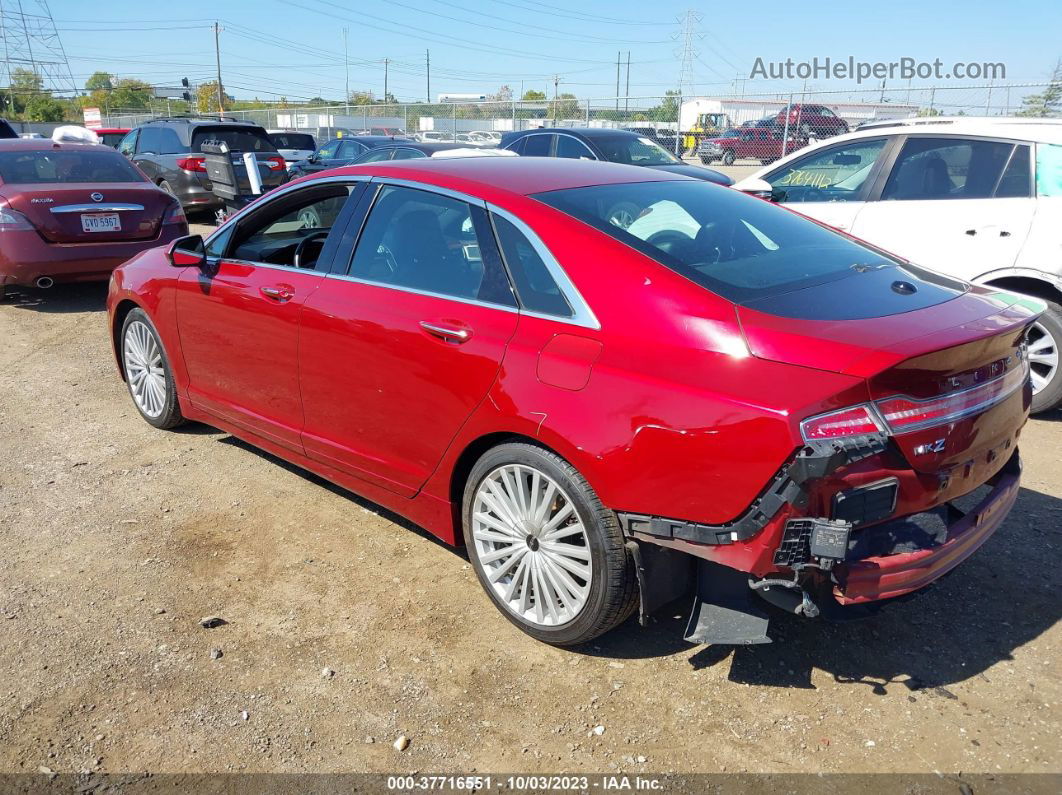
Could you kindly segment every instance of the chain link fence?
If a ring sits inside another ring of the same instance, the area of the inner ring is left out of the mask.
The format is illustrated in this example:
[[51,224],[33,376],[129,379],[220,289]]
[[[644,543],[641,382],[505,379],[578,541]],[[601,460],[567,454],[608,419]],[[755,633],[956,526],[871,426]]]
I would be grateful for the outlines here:
[[[635,130],[680,156],[697,157],[703,162],[755,159],[767,162],[812,141],[848,131],[868,122],[919,116],[1009,116],[1022,112],[1058,117],[1057,104],[1034,101],[1050,89],[1049,84],[1024,84],[882,88],[859,90],[741,93],[683,96],[674,91],[663,96],[586,99],[562,92],[552,99],[503,101],[271,107],[266,109],[226,111],[225,117],[257,124],[267,129],[308,131],[319,140],[363,134],[408,135],[426,141],[458,142],[474,146],[496,145],[503,133],[539,127],[609,127]],[[156,115],[117,112],[106,116],[104,126],[132,128]],[[731,155],[727,137],[742,142]]]

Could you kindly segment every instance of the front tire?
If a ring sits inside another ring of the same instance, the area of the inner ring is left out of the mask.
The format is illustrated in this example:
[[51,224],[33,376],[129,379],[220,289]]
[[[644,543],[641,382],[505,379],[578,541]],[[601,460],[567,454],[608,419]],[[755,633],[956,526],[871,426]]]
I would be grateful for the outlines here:
[[1062,346],[1062,305],[1046,300],[1047,310],[1033,326],[1029,333],[1029,342],[1028,355],[1034,392],[1031,407],[1032,414],[1041,413],[1055,408],[1062,404],[1062,371],[1060,353]]
[[142,310],[138,308],[130,311],[123,324],[121,335],[121,352],[126,382],[134,404],[145,421],[159,429],[168,429],[178,426],[185,421],[181,413],[171,366],[158,334],[152,322]]
[[722,157],[722,163],[728,166],[732,165],[735,161],[735,153],[731,150],[727,150]]
[[506,443],[487,452],[474,466],[466,483],[463,502],[463,532],[469,558],[484,590],[507,619],[528,635],[559,647],[583,643],[607,632],[628,618],[637,604],[636,576],[615,514],[602,504],[590,486],[574,467],[554,453],[527,443]]

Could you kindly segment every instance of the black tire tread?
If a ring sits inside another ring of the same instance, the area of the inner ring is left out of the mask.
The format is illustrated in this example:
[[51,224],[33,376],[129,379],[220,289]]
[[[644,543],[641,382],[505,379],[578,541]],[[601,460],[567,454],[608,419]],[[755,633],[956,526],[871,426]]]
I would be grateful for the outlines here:
[[[1053,382],[1033,398],[1032,414],[1036,414],[1046,412],[1059,407],[1062,403],[1062,370],[1057,371]],[[1062,344],[1062,305],[1052,301],[1040,298],[1047,306],[1047,310],[1040,319],[1041,324],[1050,327],[1057,346]]]
[[120,350],[124,368],[124,349],[126,329],[135,320],[142,322],[146,325],[154,336],[162,354],[165,375],[167,395],[166,408],[158,418],[152,418],[145,415],[133,400],[134,406],[144,419],[151,425],[160,430],[168,430],[179,426],[187,422],[181,412],[175,382],[172,373],[169,356],[161,339],[153,323],[144,311],[138,307],[130,311],[123,322],[120,339],[121,343]]

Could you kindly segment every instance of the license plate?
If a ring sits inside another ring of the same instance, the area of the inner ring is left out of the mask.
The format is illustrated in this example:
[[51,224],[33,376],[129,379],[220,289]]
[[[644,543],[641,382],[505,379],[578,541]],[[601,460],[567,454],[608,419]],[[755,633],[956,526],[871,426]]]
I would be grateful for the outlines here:
[[121,231],[121,224],[119,215],[114,213],[107,214],[82,214],[81,219],[83,231],[93,233],[104,232]]

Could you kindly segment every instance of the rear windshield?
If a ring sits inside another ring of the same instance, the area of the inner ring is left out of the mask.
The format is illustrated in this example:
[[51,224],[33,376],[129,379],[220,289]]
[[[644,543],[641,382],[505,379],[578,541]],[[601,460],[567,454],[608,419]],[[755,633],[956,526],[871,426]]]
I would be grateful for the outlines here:
[[246,128],[232,127],[199,127],[194,131],[191,144],[192,151],[201,151],[202,144],[208,141],[216,141],[226,143],[230,150],[236,152],[276,152],[276,148],[262,129],[251,127]]
[[117,133],[98,133],[99,143],[116,148],[121,141],[125,137],[126,133],[121,132]]
[[271,141],[277,149],[289,149],[316,150],[316,144],[314,139],[311,135],[303,133],[270,133],[269,137]]
[[698,180],[683,180],[588,187],[537,194],[533,197],[605,233],[706,288],[738,304],[850,276],[867,266],[897,264],[881,253],[855,243],[800,216],[755,198]]
[[95,150],[79,151],[64,149],[41,151],[0,151],[0,181],[10,184],[26,184],[84,182],[108,183],[131,182],[144,182],[145,176],[116,151],[103,151]]

